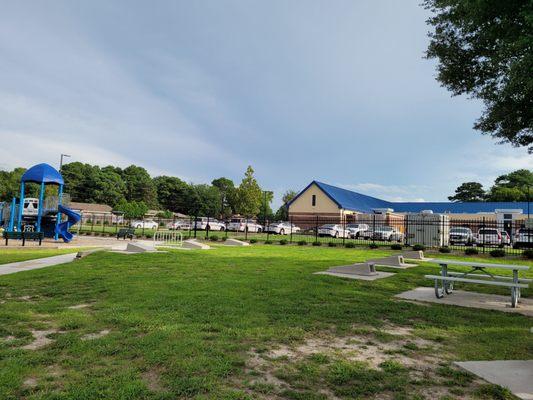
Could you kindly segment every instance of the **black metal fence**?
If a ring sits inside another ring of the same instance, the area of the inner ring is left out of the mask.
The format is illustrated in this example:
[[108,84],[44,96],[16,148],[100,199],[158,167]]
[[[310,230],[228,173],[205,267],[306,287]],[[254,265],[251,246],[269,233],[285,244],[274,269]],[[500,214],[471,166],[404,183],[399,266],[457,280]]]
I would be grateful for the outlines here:
[[224,240],[229,237],[259,241],[308,244],[315,243],[338,245],[346,244],[388,246],[396,243],[405,246],[422,245],[431,249],[447,248],[451,250],[464,250],[468,248],[474,248],[483,253],[496,249],[502,249],[508,254],[520,254],[524,248],[533,248],[533,229],[525,229],[525,221],[499,222],[492,218],[482,217],[474,219],[450,219],[446,216],[432,215],[423,216],[416,214],[392,218],[377,215],[355,216],[353,221],[342,220],[317,216],[292,218],[286,222],[249,220],[235,218],[223,220],[208,217],[202,218],[162,218],[158,217],[130,220],[114,215],[94,214],[84,215],[77,227],[80,234],[115,236],[122,227],[134,227],[137,236],[151,238],[157,230],[180,230],[184,238],[194,238],[210,240]]

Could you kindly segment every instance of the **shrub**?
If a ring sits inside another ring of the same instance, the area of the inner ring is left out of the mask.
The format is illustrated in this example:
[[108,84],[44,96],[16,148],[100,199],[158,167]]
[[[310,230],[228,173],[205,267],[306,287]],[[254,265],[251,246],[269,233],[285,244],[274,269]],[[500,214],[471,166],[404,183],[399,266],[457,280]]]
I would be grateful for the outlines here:
[[489,254],[493,257],[504,257],[506,255],[505,250],[501,249],[495,249],[491,251],[490,252]]
[[466,248],[464,252],[465,254],[466,255],[475,255],[479,254],[479,251],[475,248],[467,248],[467,250]]
[[393,244],[390,246],[391,250],[402,250],[403,246],[400,244]]
[[306,246],[307,244],[308,243],[304,240],[300,240],[299,242],[298,240],[298,245],[301,246]]
[[288,243],[289,242],[285,239],[283,239],[279,241],[279,244],[282,245],[287,245]]
[[330,247],[336,247],[337,245],[337,244],[333,242],[329,242],[328,245]]
[[451,253],[451,249],[449,247],[443,246],[444,247],[440,247],[439,250],[440,253]]
[[323,244],[320,242],[316,241],[311,245],[316,246],[320,246]]
[[378,248],[379,246],[375,243],[370,243],[369,246],[369,248],[374,249]]
[[345,244],[345,247],[348,248],[355,248],[355,243],[351,242],[349,242]]
[[212,241],[215,242],[219,240],[219,237],[216,235],[212,235],[208,238]]
[[256,243],[257,243],[257,239],[252,239],[254,238],[250,239],[249,241],[251,244]]
[[424,245],[420,244],[416,244],[412,246],[412,247],[414,251],[423,251],[427,248]]
[[524,256],[522,257],[529,259],[533,259],[533,250],[531,249],[527,249],[529,250],[524,250],[522,255]]
[[270,240],[267,240],[263,243],[267,244],[271,244],[274,243]]

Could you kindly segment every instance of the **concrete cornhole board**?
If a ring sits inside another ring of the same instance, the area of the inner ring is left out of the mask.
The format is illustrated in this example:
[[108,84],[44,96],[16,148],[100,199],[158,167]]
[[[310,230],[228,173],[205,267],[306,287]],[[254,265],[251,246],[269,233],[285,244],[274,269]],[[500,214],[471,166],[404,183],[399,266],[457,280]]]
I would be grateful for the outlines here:
[[385,278],[394,275],[393,273],[384,272],[376,271],[373,263],[358,263],[350,265],[333,267],[326,271],[316,272],[315,274],[327,275],[352,279],[373,281],[372,280]]
[[404,251],[402,254],[405,259],[418,260],[425,261],[429,261],[432,259],[430,258],[426,258],[424,255],[423,251]]
[[224,245],[229,246],[250,246],[250,243],[246,242],[236,239],[226,239],[224,243]]
[[414,264],[405,263],[404,257],[401,255],[392,255],[394,256],[385,257],[385,258],[369,260],[368,262],[372,262],[376,264],[376,265],[385,266],[392,268],[404,269],[417,266],[418,265]]
[[153,245],[154,244],[150,244],[138,242],[131,242],[127,244],[127,246],[125,252],[130,253],[138,253],[151,252],[155,252],[157,251]]
[[190,239],[183,241],[182,248],[187,249],[196,249],[203,250],[212,249],[209,245],[199,242],[195,239]]
[[473,308],[492,310],[520,314],[533,317],[533,299],[525,298],[521,298],[518,308],[510,308],[510,297],[506,296],[480,293],[458,290],[454,290],[452,294],[441,299],[437,299],[433,287],[419,287],[396,295],[395,297],[406,300],[438,304],[450,305]]
[[455,362],[454,364],[467,371],[476,375],[493,384],[508,388],[516,397],[526,400],[533,400],[533,360],[507,360],[503,361],[479,361]]

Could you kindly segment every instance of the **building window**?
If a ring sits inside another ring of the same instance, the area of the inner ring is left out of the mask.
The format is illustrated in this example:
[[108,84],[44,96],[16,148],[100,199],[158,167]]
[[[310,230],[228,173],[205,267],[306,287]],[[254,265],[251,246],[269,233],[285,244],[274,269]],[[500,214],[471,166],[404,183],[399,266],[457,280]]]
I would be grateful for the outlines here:
[[312,206],[316,206],[316,195],[312,195]]

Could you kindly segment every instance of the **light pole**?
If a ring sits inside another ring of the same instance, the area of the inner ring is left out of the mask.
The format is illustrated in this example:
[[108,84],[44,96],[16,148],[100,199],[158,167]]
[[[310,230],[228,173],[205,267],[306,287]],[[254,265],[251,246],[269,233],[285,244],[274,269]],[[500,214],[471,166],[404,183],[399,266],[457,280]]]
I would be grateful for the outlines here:
[[267,206],[267,195],[273,192],[270,191],[263,191],[263,224],[266,230]]
[[67,154],[61,154],[60,159],[59,171],[60,173],[63,165],[63,159],[66,158],[70,158],[71,156]]

